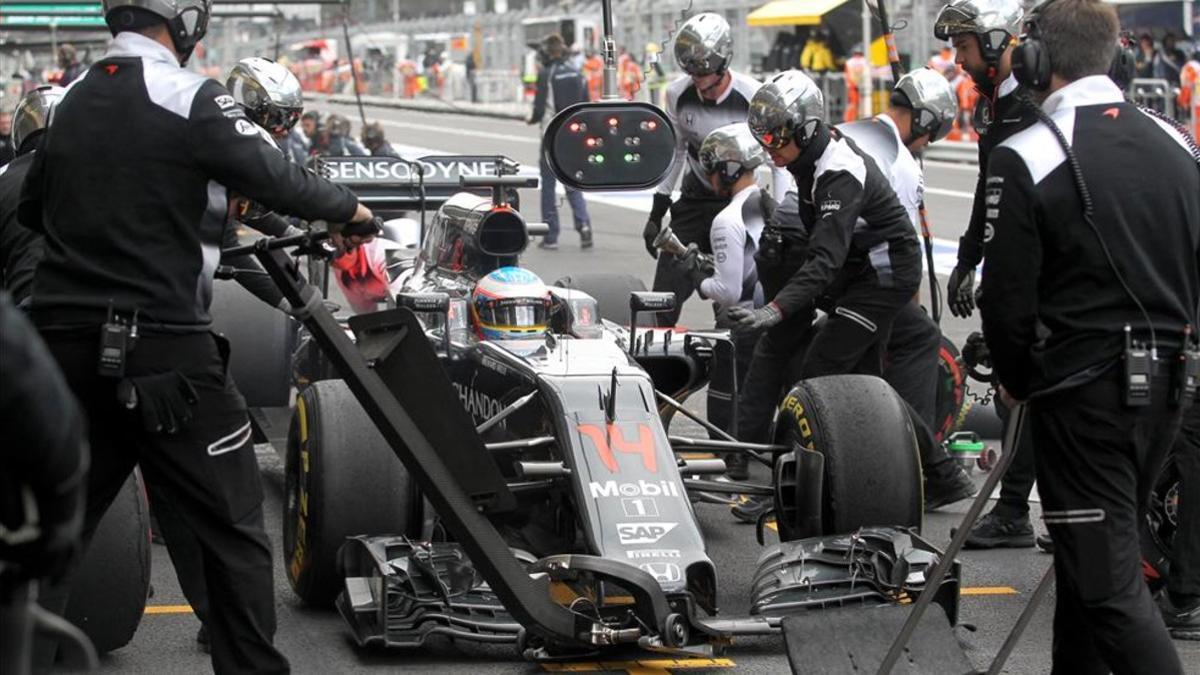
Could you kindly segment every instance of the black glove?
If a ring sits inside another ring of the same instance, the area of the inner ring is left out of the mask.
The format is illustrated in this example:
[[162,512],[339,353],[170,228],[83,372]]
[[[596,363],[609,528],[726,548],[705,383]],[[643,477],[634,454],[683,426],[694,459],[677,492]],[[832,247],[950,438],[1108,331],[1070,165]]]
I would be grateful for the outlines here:
[[656,193],[653,197],[653,205],[643,232],[643,237],[646,249],[653,259],[658,257],[658,250],[654,245],[654,241],[661,229],[662,219],[669,210],[672,203],[669,195]]
[[676,259],[673,264],[680,274],[688,279],[694,288],[699,292],[702,281],[712,276],[715,272],[715,268],[712,262],[702,255],[697,244],[693,243],[688,245],[686,253]]
[[731,307],[728,311],[728,318],[734,322],[733,332],[740,334],[750,334],[774,326],[782,321],[783,315],[773,303],[769,303],[760,308],[750,309],[743,307]]
[[362,237],[379,235],[382,231],[383,221],[381,217],[377,216],[365,222],[340,224],[336,227],[331,225],[331,231],[336,231],[343,236],[358,236]]
[[144,428],[149,432],[174,434],[193,418],[193,408],[197,403],[197,395],[193,387],[186,377],[177,371],[173,370],[165,373],[127,378],[120,382],[118,388],[118,399],[127,409],[140,409]]
[[947,302],[951,312],[955,316],[961,318],[969,318],[975,308],[974,285],[974,269],[956,266],[949,278],[946,291],[947,295]]

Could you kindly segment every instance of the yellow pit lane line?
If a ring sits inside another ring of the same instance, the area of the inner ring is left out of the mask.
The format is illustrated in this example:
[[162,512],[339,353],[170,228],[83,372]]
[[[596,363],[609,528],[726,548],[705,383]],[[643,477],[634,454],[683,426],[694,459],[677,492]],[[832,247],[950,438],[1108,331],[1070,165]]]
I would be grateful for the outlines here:
[[630,675],[666,675],[673,671],[686,670],[734,668],[736,664],[733,660],[726,658],[697,658],[693,659],[657,659],[618,661],[563,663],[541,664],[545,672],[569,672],[573,673],[594,672],[624,672]]
[[144,611],[145,614],[193,614],[193,609],[188,605],[147,605]]

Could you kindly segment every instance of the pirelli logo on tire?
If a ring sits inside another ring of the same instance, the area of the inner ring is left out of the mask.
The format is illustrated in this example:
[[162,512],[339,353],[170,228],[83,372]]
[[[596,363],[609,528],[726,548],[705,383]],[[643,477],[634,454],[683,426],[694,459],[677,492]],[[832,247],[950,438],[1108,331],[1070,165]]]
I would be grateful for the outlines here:
[[814,449],[811,425],[808,419],[803,405],[797,396],[793,394],[789,394],[780,405],[779,412],[779,417],[789,416],[793,418],[800,435],[803,445],[808,449]]

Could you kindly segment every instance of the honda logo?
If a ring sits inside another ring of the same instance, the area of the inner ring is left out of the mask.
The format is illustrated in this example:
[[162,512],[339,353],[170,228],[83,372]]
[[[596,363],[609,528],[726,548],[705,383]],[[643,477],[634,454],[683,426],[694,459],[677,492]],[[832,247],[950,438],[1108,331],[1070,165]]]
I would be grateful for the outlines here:
[[671,583],[681,581],[682,575],[680,568],[677,564],[668,562],[640,563],[639,568],[651,575],[660,583]]

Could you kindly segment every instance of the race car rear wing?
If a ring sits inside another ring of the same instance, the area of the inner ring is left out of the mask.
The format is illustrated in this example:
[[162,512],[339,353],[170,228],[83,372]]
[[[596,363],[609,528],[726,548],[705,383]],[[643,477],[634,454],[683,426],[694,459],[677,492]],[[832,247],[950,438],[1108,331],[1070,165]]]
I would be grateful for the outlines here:
[[320,157],[315,162],[315,170],[330,181],[347,187],[366,205],[378,212],[420,210],[424,201],[425,207],[435,209],[456,193],[466,191],[488,196],[492,190],[488,187],[464,187],[460,179],[491,178],[518,174],[519,166],[515,161],[501,155],[454,155],[450,156],[426,156],[414,161],[395,157],[370,157],[366,156]]

